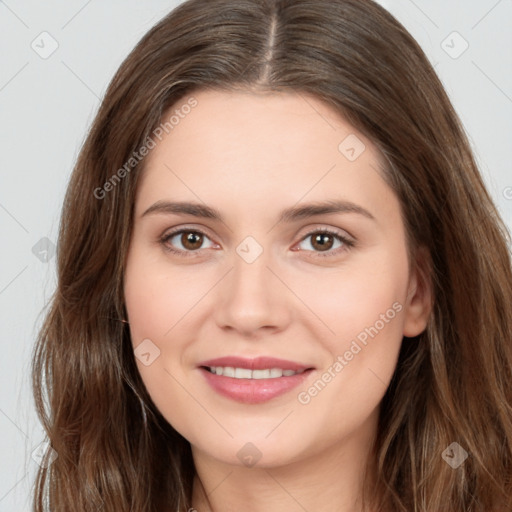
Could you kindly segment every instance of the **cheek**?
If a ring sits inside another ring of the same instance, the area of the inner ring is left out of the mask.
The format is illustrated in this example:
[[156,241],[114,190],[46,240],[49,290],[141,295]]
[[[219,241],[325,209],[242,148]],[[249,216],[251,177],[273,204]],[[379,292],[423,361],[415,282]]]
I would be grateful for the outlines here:
[[[215,281],[208,272],[193,271],[184,267],[169,265],[163,257],[156,258],[148,251],[135,245],[128,254],[124,283],[124,294],[129,323],[131,340],[135,353],[137,367],[147,390],[156,406],[175,427],[186,414],[182,404],[189,404],[190,397],[179,383],[184,382],[191,363],[188,350],[189,346],[196,337],[189,334],[206,318],[197,316],[201,311],[199,300],[206,295]],[[138,353],[151,354],[145,357],[138,357]]]
[[309,414],[319,419],[319,424],[330,425],[330,434],[333,438],[357,428],[380,403],[395,370],[402,339],[407,281],[407,257],[398,253],[383,255],[371,265],[365,265],[339,276],[339,279],[325,280],[323,299],[316,297],[314,307],[323,312],[323,319],[335,333],[323,337],[322,344],[331,356],[311,387],[301,390],[298,400]]
[[205,280],[199,277],[197,273],[188,271],[178,266],[173,267],[166,263],[164,258],[153,258],[144,250],[134,247],[127,260],[125,278],[124,293],[132,337],[132,341],[135,347],[143,338],[154,338],[156,343],[160,344],[172,337],[172,332],[186,316],[198,301],[208,290]]
[[177,269],[170,275],[168,266],[165,271],[161,264],[152,260],[144,250],[134,247],[129,254],[127,261],[124,284],[124,294],[132,344],[135,351],[135,361],[145,387],[156,407],[177,430],[181,430],[181,421],[187,417],[186,405],[189,397],[179,383],[184,381],[184,375],[180,362],[184,348],[178,334],[186,321],[186,313],[197,299],[198,290],[185,281],[183,277],[184,273]]
[[133,343],[135,347],[143,338],[153,338],[157,340],[161,339],[177,320],[173,316],[173,312],[179,311],[180,297],[176,290],[170,287],[166,287],[160,282],[155,282],[151,275],[128,277],[125,287],[125,298]]
[[[326,326],[328,330],[324,330],[330,353],[342,351],[347,344],[361,332],[377,323],[377,328],[384,331],[382,321],[385,321],[386,332],[401,340],[403,320],[401,312],[404,308],[405,294],[407,287],[407,256],[398,252],[382,252],[358,261],[356,265],[344,267],[323,276],[311,276],[305,280],[301,276],[300,283],[295,289],[316,317],[317,324]],[[317,326],[316,333],[321,332]]]

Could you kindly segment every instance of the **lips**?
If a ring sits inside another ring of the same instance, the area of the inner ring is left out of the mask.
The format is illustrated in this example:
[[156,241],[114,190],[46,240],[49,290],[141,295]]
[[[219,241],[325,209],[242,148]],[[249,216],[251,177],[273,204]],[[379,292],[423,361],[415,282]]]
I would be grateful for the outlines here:
[[[287,393],[305,381],[313,373],[314,368],[297,362],[269,357],[261,357],[249,359],[231,356],[204,361],[199,366],[200,371],[211,388],[219,394],[223,396],[241,403],[250,404],[258,404]],[[261,372],[267,370],[274,370],[269,373],[270,378],[252,378],[254,371]],[[218,372],[212,372],[212,368],[218,369],[223,368]],[[225,376],[223,370],[227,368],[230,370]],[[234,369],[238,378],[234,377],[232,371]]]

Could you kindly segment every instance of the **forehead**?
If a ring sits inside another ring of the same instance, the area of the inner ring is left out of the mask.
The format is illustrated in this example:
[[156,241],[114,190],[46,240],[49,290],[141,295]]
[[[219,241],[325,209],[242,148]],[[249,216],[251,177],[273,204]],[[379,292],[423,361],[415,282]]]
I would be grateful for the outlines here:
[[139,184],[137,209],[147,208],[150,201],[179,198],[200,201],[220,207],[220,200],[227,208],[230,204],[236,209],[258,208],[263,205],[290,206],[301,200],[346,199],[364,204],[369,207],[393,193],[382,179],[380,154],[370,140],[360,133],[335,111],[317,98],[301,93],[264,93],[203,90],[192,94],[197,105],[192,109],[179,109],[190,100],[190,95],[176,103],[163,117],[163,122],[174,115],[172,127],[146,158],[144,171]]
[[[333,159],[344,153],[347,160],[353,162],[361,155],[364,160],[379,160],[379,154],[368,139],[360,133],[336,111],[319,99],[308,94],[296,92],[275,92],[269,93],[242,91],[233,92],[214,90],[201,90],[192,94],[196,104],[193,110],[187,107],[190,97],[185,97],[168,110],[161,122],[172,119],[172,125],[164,136],[165,142],[159,146],[172,146],[174,141],[182,146],[184,138],[192,140],[183,147],[187,152],[194,151],[189,156],[207,156],[219,159],[224,155],[230,158],[237,156],[243,160],[246,168],[251,166],[251,160],[264,161],[267,154],[271,153],[270,163],[275,167],[281,162],[275,158],[284,155],[287,159],[300,160],[303,153],[322,154]],[[356,153],[350,153],[351,145]],[[340,147],[340,142],[347,142]],[[266,151],[261,151],[263,144]]]

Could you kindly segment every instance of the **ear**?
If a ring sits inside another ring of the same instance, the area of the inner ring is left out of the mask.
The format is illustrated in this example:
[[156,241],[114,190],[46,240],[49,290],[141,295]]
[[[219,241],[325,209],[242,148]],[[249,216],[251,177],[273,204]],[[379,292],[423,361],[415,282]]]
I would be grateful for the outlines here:
[[433,302],[433,292],[431,278],[431,260],[427,247],[419,247],[416,251],[415,262],[413,262],[411,274],[409,281],[408,292],[405,306],[403,335],[407,337],[413,337],[422,333],[426,327],[432,310]]

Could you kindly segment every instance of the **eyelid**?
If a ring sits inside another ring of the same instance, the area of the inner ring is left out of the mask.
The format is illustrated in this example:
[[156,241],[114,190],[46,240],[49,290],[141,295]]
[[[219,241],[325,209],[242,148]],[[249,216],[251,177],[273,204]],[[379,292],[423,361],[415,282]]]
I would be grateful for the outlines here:
[[172,229],[169,231],[165,231],[163,235],[160,236],[158,240],[164,249],[172,253],[186,257],[194,257],[198,256],[201,250],[191,251],[184,251],[180,249],[174,249],[168,246],[167,241],[177,235],[182,234],[185,232],[191,232],[200,234],[205,237],[211,240],[214,245],[216,244],[211,238],[209,234],[203,229],[190,226],[185,226]]
[[[345,231],[338,228],[326,227],[324,224],[310,228],[307,232],[301,235],[299,240],[294,247],[301,243],[313,234],[327,234],[332,236],[337,239],[342,243],[342,247],[332,250],[323,251],[295,250],[295,252],[302,252],[315,254],[313,257],[333,257],[339,255],[339,253],[349,250],[356,245],[356,239]],[[186,251],[179,249],[174,249],[168,246],[166,242],[175,236],[187,232],[191,232],[199,234],[209,239],[214,245],[218,245],[204,229],[191,226],[181,226],[166,232],[158,239],[167,251],[186,257],[196,257],[203,251],[200,249],[193,251]]]
[[340,229],[322,226],[323,227],[318,227],[310,228],[309,231],[302,235],[297,245],[301,243],[312,235],[317,234],[327,234],[335,238],[342,243],[342,246],[336,249],[330,249],[326,251],[309,251],[299,250],[296,252],[303,252],[312,253],[314,258],[318,257],[333,258],[338,256],[342,253],[346,252],[356,245],[355,238],[350,235],[342,233]]
[[347,231],[343,229],[322,224],[318,224],[311,227],[306,228],[306,232],[300,235],[302,241],[305,237],[318,232],[327,232],[331,234],[345,238],[350,241],[356,242],[356,238]]

